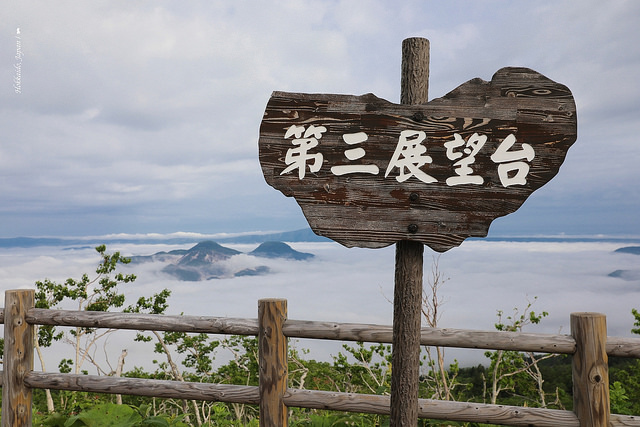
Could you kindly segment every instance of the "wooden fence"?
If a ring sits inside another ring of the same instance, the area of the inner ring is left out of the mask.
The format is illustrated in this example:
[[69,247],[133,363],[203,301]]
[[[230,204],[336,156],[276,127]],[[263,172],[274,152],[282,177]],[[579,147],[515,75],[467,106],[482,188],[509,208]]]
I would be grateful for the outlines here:
[[[13,290],[5,292],[5,307],[1,316],[5,326],[4,369],[2,373],[2,427],[30,426],[32,419],[32,389],[37,388],[213,401],[260,405],[260,426],[287,426],[287,407],[296,407],[379,414],[390,414],[390,396],[293,389],[287,387],[287,338],[303,338],[384,343],[392,343],[392,326],[292,320],[287,319],[287,301],[279,299],[265,299],[258,302],[258,319],[135,314],[35,309],[33,290]],[[33,370],[34,352],[34,325],[49,325],[257,336],[259,343],[259,386],[244,386],[37,372]],[[596,313],[572,313],[571,318],[571,335],[560,335],[426,328],[421,329],[421,345],[432,346],[572,354],[574,411],[423,399],[419,400],[419,418],[525,426],[640,426],[640,417],[610,414],[609,403],[608,356],[640,358],[640,339],[606,336],[606,316]]]

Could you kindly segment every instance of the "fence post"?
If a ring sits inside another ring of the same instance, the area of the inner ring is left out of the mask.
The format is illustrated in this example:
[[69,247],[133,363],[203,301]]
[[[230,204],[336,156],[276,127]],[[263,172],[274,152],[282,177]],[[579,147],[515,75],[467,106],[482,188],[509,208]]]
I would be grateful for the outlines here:
[[609,382],[608,367],[608,357],[606,351],[607,332],[605,315],[598,313],[571,313],[571,333],[576,342],[576,350],[572,359],[573,395],[574,409],[581,427],[608,427],[610,420]]
[[286,391],[288,379],[287,340],[283,333],[283,326],[287,316],[287,299],[260,299],[259,303],[258,316],[259,324],[258,341],[259,359],[260,427],[288,426],[288,415],[287,408],[282,399]]
[[34,331],[33,326],[28,324],[25,319],[27,311],[34,306],[34,290],[10,290],[5,292],[4,329],[3,385],[2,390],[2,427],[32,426],[32,390],[24,385],[24,378],[27,373],[33,370],[34,353],[33,355]]

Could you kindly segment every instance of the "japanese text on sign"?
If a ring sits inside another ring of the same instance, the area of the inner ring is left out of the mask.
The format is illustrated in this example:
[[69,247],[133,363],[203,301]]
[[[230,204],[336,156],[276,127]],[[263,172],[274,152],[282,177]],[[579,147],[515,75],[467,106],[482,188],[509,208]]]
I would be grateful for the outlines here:
[[[398,169],[397,182],[404,182],[413,177],[425,183],[434,183],[438,180],[422,170],[423,166],[433,163],[433,159],[427,152],[427,148],[424,144],[427,138],[425,131],[404,130],[400,132],[396,147],[384,174],[385,179],[393,170]],[[290,139],[293,146],[287,150],[284,161],[287,166],[279,175],[283,175],[297,170],[299,180],[304,179],[307,169],[314,174],[320,170],[324,159],[323,154],[316,150],[323,135],[328,129],[324,126],[305,126],[291,125],[285,133],[284,138]],[[486,144],[488,136],[475,133],[465,140],[460,134],[454,132],[453,139],[444,143],[447,158],[452,162],[453,175],[445,180],[448,186],[467,184],[480,185],[484,183],[484,177],[474,174],[473,166],[475,157]],[[498,146],[490,158],[497,166],[497,171],[501,183],[505,188],[514,185],[525,185],[531,162],[535,156],[535,151],[531,145],[522,142],[520,150],[511,150],[516,141],[515,134],[509,134]],[[364,132],[342,134],[342,138],[349,147],[344,153],[346,158],[352,162],[366,158],[364,146],[369,136]],[[331,166],[331,173],[337,176],[358,173],[377,175],[380,171],[376,164],[356,164]]]

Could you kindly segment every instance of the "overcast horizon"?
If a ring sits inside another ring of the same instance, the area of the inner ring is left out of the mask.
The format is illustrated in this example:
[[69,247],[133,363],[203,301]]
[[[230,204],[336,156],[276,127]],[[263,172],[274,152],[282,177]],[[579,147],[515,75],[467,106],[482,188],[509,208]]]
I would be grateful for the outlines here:
[[391,102],[399,102],[401,43],[407,37],[425,37],[431,41],[430,98],[440,97],[472,78],[488,80],[503,66],[529,67],[570,88],[577,104],[578,136],[556,178],[532,194],[517,212],[494,221],[488,235],[640,235],[639,145],[635,140],[640,123],[640,90],[636,81],[640,71],[640,3],[632,1],[533,2],[485,1],[411,1],[396,3],[382,1],[216,2],[179,2],[133,3],[116,0],[96,2],[8,2],[0,21],[0,125],[3,131],[0,153],[0,237],[35,236],[101,236],[117,234],[232,233],[266,230],[287,231],[308,227],[297,203],[266,184],[258,162],[257,143],[260,122],[271,91],[348,94],[372,93]]

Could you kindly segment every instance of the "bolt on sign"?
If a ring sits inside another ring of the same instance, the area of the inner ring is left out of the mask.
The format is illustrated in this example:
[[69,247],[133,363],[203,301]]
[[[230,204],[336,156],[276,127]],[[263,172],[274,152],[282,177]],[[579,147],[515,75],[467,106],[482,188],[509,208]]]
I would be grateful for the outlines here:
[[485,237],[493,220],[517,210],[531,193],[554,177],[577,136],[576,108],[570,89],[530,69],[509,67],[500,69],[489,83],[478,78],[468,81],[444,96],[422,105],[395,104],[370,94],[362,96],[274,92],[268,102],[260,128],[259,157],[264,176],[269,185],[296,199],[314,232],[350,247],[380,248],[405,240],[420,241],[440,253],[459,245],[468,237]]

